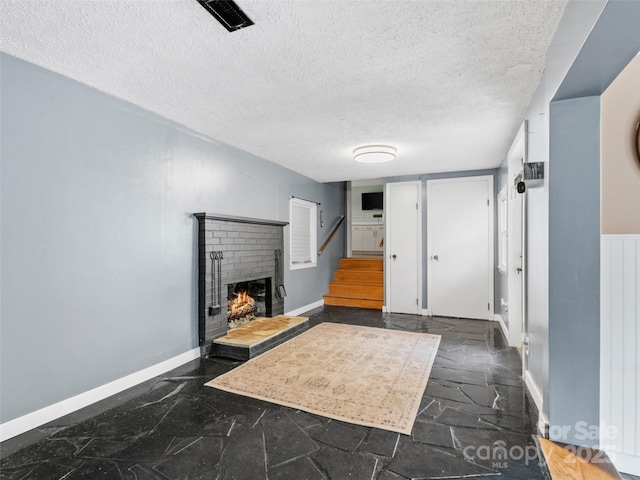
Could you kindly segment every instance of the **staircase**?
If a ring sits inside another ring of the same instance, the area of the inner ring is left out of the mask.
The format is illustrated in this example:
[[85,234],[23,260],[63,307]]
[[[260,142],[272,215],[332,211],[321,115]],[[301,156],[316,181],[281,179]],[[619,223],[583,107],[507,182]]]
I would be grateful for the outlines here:
[[340,268],[334,273],[334,279],[329,285],[329,293],[323,296],[325,305],[347,306],[382,310],[383,303],[383,287],[384,283],[383,276],[383,258],[355,257],[353,258],[344,258],[340,260]]

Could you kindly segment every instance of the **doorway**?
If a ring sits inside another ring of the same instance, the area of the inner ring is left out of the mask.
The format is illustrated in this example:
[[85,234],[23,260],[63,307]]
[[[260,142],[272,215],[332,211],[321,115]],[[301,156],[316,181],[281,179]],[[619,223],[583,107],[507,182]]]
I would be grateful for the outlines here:
[[[384,225],[385,217],[383,197],[384,186],[381,178],[364,180],[355,180],[347,183],[347,212],[346,216],[347,234],[347,257],[373,256],[382,258],[384,250]],[[375,202],[371,202],[371,197],[375,197]]]

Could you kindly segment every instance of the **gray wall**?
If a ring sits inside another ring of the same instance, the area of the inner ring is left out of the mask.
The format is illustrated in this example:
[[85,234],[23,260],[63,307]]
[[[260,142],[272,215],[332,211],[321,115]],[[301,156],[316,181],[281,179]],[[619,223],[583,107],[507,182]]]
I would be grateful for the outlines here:
[[[599,120],[598,97],[640,49],[640,37],[636,27],[640,22],[640,2],[595,0],[589,2],[570,0],[547,55],[547,66],[540,86],[533,96],[525,117],[529,122],[529,162],[546,162],[544,189],[531,189],[527,195],[527,279],[528,289],[527,308],[530,342],[528,379],[540,390],[543,398],[543,412],[550,420],[551,425],[571,427],[569,435],[555,439],[582,444],[590,442],[575,437],[575,420],[598,423],[599,368],[593,369],[599,360],[599,310],[589,311],[583,323],[572,313],[567,314],[572,306],[587,305],[594,309],[601,293],[593,287],[599,281],[598,252],[593,256],[595,243],[599,241],[599,232],[591,228],[594,216],[599,218],[599,169],[594,173],[593,156],[598,154],[600,130],[593,127]],[[576,234],[569,237],[576,242],[576,251],[564,257],[561,252],[568,250],[567,239],[563,237],[569,224],[577,228]],[[593,150],[585,151],[578,141],[578,135]],[[591,255],[583,258],[585,265],[580,265],[575,255]],[[584,129],[579,134],[571,125],[572,121]],[[569,384],[578,390],[567,398]],[[576,103],[551,102],[569,99]],[[589,118],[578,118],[580,114],[593,116]],[[575,401],[571,412],[568,404]]]
[[[549,205],[549,180],[553,173],[550,169],[549,150],[549,103],[562,82],[606,4],[607,0],[595,0],[587,2],[579,0],[569,0],[560,23],[547,53],[547,65],[539,86],[529,103],[524,119],[528,121],[528,162],[545,162],[545,181],[541,187],[528,189],[526,197],[527,262],[525,269],[527,287],[526,314],[527,327],[530,345],[527,361],[528,369],[526,373],[528,384],[537,391],[536,398],[541,398],[541,413],[548,418],[549,394],[549,290],[549,210],[554,207]],[[571,362],[570,358],[564,360]]]
[[550,105],[549,152],[550,171],[549,192],[549,389],[548,410],[550,425],[571,427],[569,435],[553,436],[556,440],[590,446],[598,444],[599,440],[584,439],[576,430],[576,421],[592,426],[599,426],[600,270],[600,96],[640,49],[640,37],[637,27],[640,22],[640,2],[613,0],[608,2],[561,83]]
[[[288,221],[288,199],[292,195],[320,202],[326,226],[319,228],[319,242],[325,239],[338,216],[345,211],[344,185],[319,183],[251,155],[202,136],[176,124],[66,78],[1,53],[1,286],[1,423],[114,380],[197,347],[197,224],[191,213],[205,212]],[[344,227],[319,260],[318,268],[284,272],[287,291],[285,310],[290,311],[320,300],[344,250]],[[285,251],[288,251],[288,227],[285,231]]]
[[547,112],[548,102],[543,84],[540,89],[536,92],[528,109],[527,117],[529,129],[528,158],[529,162],[544,162],[545,178],[543,186],[528,189],[524,199],[526,203],[526,250],[525,254],[526,262],[524,271],[527,288],[526,297],[526,333],[529,338],[529,355],[526,359],[528,380],[531,388],[537,388],[542,404],[539,408],[543,411],[544,416],[548,417],[548,266],[548,197],[549,193],[548,120]]
[[[595,96],[570,100],[551,102],[550,111],[549,233],[549,365],[549,417],[552,439],[575,444],[589,444],[587,439],[581,437],[577,427],[580,421],[589,426],[599,426],[600,306],[600,97]],[[556,426],[570,427],[565,436]]]

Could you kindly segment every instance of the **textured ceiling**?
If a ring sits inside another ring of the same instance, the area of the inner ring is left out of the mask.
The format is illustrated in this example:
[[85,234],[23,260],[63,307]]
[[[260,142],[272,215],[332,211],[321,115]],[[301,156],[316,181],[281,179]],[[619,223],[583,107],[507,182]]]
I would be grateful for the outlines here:
[[[229,34],[196,0],[9,1],[0,0],[0,38],[2,50],[128,101],[206,135],[323,182],[498,167],[504,157],[544,68],[545,54],[565,6],[565,0],[415,0],[411,1],[349,0],[235,0],[256,25]],[[383,144],[397,147],[397,159],[389,164],[367,165],[352,161],[352,149],[367,144]]]

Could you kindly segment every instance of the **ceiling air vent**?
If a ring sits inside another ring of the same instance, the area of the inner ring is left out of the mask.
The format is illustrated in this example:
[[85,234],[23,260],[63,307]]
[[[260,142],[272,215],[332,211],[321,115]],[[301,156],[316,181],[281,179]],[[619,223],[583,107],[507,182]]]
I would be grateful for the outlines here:
[[231,32],[253,25],[254,23],[240,8],[234,1],[228,0],[198,0],[199,3],[208,11],[230,32]]

